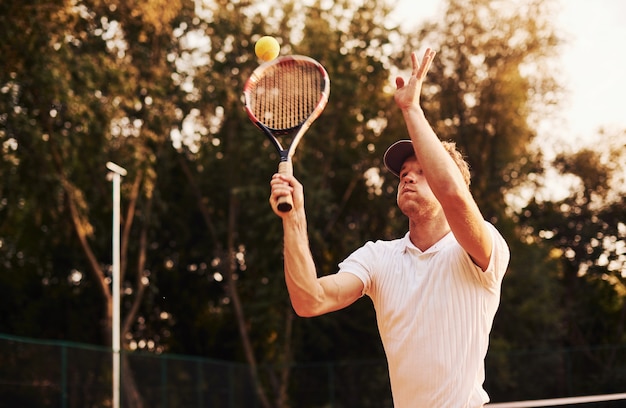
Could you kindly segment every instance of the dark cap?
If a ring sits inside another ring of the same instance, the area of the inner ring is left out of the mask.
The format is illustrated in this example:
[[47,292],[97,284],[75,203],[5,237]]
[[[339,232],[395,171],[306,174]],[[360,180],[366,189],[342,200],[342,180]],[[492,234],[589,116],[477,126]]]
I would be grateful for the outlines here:
[[386,167],[390,171],[395,175],[399,177],[400,170],[405,160],[410,157],[415,155],[415,153],[411,140],[400,140],[391,145],[384,154],[383,160]]

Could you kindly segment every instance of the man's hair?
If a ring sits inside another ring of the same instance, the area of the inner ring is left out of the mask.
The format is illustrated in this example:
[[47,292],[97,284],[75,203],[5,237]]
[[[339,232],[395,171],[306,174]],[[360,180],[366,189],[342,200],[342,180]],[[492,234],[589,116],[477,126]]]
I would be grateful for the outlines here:
[[450,155],[458,167],[464,179],[467,186],[469,187],[470,183],[470,174],[469,165],[461,153],[461,152],[456,149],[456,143],[449,141],[442,141],[443,146]]

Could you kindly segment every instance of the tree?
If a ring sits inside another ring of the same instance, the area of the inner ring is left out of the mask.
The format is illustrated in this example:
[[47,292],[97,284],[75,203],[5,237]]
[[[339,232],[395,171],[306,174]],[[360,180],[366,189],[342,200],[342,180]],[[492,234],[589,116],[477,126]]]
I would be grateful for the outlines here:
[[442,138],[454,140],[465,154],[471,165],[473,192],[487,219],[497,220],[503,217],[506,208],[505,195],[515,187],[526,182],[528,175],[542,170],[541,155],[532,149],[536,133],[536,118],[553,111],[560,91],[554,71],[550,70],[550,64],[558,51],[560,42],[550,18],[555,14],[555,2],[528,0],[512,8],[505,3],[488,0],[451,0],[441,23],[426,24],[418,37],[418,44],[431,43],[438,51],[425,93],[435,97],[426,99],[425,107],[436,131]]
[[623,194],[623,182],[626,171],[623,164],[626,151],[623,143],[624,131],[612,135],[601,132],[593,150],[585,148],[572,152],[561,152],[553,162],[560,175],[573,177],[573,182],[566,198],[544,201],[534,198],[520,214],[520,222],[526,226],[529,238],[548,246],[558,255],[561,273],[558,278],[563,290],[559,298],[563,314],[563,324],[565,331],[562,341],[565,346],[584,348],[587,360],[583,365],[587,375],[594,374],[596,387],[610,382],[616,362],[615,351],[604,354],[592,353],[590,346],[621,344],[626,340],[624,332],[626,321],[626,298],[624,269],[626,260],[625,249],[626,228],[624,221],[626,204]]
[[[128,199],[124,220],[122,255],[122,283],[128,304],[122,330],[125,349],[130,345],[129,336],[137,322],[149,279],[146,269],[154,181],[156,177],[154,162],[163,149],[170,148],[169,135],[175,113],[172,102],[171,64],[166,57],[168,47],[176,45],[172,31],[191,8],[190,2],[157,3],[139,2],[129,7],[127,2],[107,3],[85,1],[76,4],[39,2],[23,7],[3,5],[6,30],[2,53],[13,57],[3,63],[3,111],[8,112],[2,119],[6,166],[2,168],[12,180],[4,192],[8,222],[3,224],[2,239],[7,241],[6,262],[11,273],[38,270],[44,285],[74,301],[95,289],[102,299],[101,341],[110,345],[112,302],[109,273],[105,254],[108,247],[110,223],[105,221],[111,210],[110,205],[94,205],[111,202],[102,168],[108,159],[123,156],[122,164],[130,169],[131,186],[124,191]],[[126,395],[133,406],[140,406],[142,401],[135,388],[132,375],[124,375]],[[54,336],[73,335],[75,340],[95,340],[82,327],[90,324],[76,324],[77,331],[57,331]],[[92,272],[93,281],[85,284],[84,271]],[[38,229],[48,234],[44,239],[34,239]],[[14,261],[15,255],[31,262]],[[26,221],[25,225],[15,224],[21,217]],[[25,332],[41,332],[39,326]],[[49,208],[41,204],[51,202]]]
[[[34,3],[27,7],[4,10],[2,16],[10,16],[4,25],[8,37],[3,43],[3,55],[11,55],[2,65],[3,103],[2,137],[5,148],[3,174],[7,177],[3,192],[5,219],[2,236],[9,249],[5,253],[9,272],[37,271],[45,290],[67,292],[74,284],[66,285],[68,276],[78,281],[87,267],[83,262],[75,263],[72,259],[81,251],[77,241],[72,238],[74,227],[85,236],[91,236],[96,226],[81,218],[77,213],[86,210],[85,194],[76,185],[91,179],[102,178],[82,159],[87,156],[95,161],[104,160],[104,139],[99,133],[106,127],[110,112],[107,105],[103,104],[93,89],[87,90],[86,84],[105,80],[111,74],[109,61],[105,55],[99,54],[96,59],[76,51],[88,48],[97,48],[99,44],[86,41],[84,22],[67,4]],[[74,293],[92,289],[74,287]],[[105,191],[96,189],[95,200]],[[24,41],[17,45],[13,38],[20,38]],[[28,261],[16,261],[15,255]],[[104,87],[100,92],[105,93],[111,88]],[[57,251],[52,250],[48,245],[55,246]],[[75,215],[73,227],[71,213]],[[41,203],[50,203],[46,208]]]

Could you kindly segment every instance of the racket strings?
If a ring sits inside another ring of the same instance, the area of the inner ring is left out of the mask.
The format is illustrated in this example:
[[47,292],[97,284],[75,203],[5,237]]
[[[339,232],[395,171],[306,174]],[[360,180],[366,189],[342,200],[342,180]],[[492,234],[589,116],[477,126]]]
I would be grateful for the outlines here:
[[324,86],[324,78],[317,67],[311,64],[293,61],[288,61],[263,75],[259,80],[252,94],[253,99],[252,107],[254,115],[267,127],[279,131],[286,131],[303,124],[316,108],[322,97],[321,92]]

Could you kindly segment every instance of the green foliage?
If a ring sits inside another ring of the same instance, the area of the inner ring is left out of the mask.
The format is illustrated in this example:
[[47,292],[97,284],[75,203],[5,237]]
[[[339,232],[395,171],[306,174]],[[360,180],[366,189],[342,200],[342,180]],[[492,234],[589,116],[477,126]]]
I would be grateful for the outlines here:
[[599,345],[607,345],[609,351],[604,353],[581,353],[576,365],[584,368],[591,382],[585,386],[595,391],[600,389],[612,375],[611,370],[618,364],[615,352],[610,351],[610,346],[624,344],[626,340],[624,328],[626,323],[626,278],[624,274],[626,229],[624,222],[626,202],[619,192],[623,190],[624,161],[619,159],[626,153],[621,136],[613,138],[601,134],[604,144],[596,150],[582,149],[572,154],[560,154],[555,160],[555,167],[564,175],[573,176],[576,182],[564,198],[547,201],[532,200],[519,214],[519,220],[524,229],[527,239],[552,248],[552,259],[558,263],[559,273],[554,282],[561,288],[553,293],[559,305],[561,341],[564,346],[581,349]]
[[[613,162],[603,162],[601,153],[583,149],[570,156],[560,155],[556,160],[556,165],[563,173],[577,176],[580,182],[579,187],[573,189],[570,195],[560,200],[544,202],[533,201],[521,212],[520,221],[529,227],[529,235],[552,245],[559,257],[562,274],[559,278],[564,288],[563,299],[568,345],[618,344],[624,341],[624,312],[626,305],[625,279],[623,272],[625,259],[623,246],[626,230],[624,223],[624,197],[612,199],[608,192],[616,177],[624,173],[616,170]],[[611,160],[617,155],[610,154]]]
[[542,171],[541,155],[533,150],[535,131],[533,119],[537,114],[545,115],[553,109],[553,95],[558,95],[560,90],[555,80],[555,72],[548,69],[548,64],[555,56],[560,42],[551,19],[555,3],[548,1],[526,1],[514,9],[490,0],[454,0],[449,2],[443,21],[434,23],[419,34],[417,44],[409,43],[414,48],[424,43],[430,44],[439,52],[427,80],[433,85],[425,87],[427,94],[434,96],[425,100],[425,108],[433,126],[441,138],[455,141],[465,154],[471,166],[473,193],[486,218],[496,220],[502,216],[505,208],[503,197],[512,188],[524,183],[528,175]]

